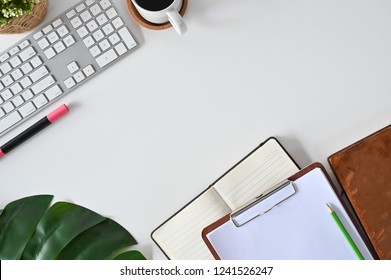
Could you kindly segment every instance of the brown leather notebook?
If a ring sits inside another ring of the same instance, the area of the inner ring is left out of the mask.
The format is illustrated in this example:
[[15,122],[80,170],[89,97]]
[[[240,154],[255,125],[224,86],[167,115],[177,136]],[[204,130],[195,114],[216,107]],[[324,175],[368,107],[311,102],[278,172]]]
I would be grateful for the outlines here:
[[332,169],[350,201],[380,259],[391,259],[391,125],[388,126],[345,148],[327,158]]

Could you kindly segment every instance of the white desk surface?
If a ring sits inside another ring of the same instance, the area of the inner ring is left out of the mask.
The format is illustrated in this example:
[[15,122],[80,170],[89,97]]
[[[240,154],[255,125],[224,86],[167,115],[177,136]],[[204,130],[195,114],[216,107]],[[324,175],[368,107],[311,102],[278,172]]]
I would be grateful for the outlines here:
[[[204,189],[229,168],[269,136],[276,136],[300,166],[304,166],[314,161],[320,161],[330,170],[326,160],[329,155],[390,123],[391,115],[391,1],[322,0],[212,0],[190,0],[185,16],[188,26],[188,33],[181,37],[171,29],[156,32],[134,24],[131,29],[141,44],[139,48],[95,78],[62,98],[46,110],[1,138],[1,144],[8,140],[62,103],[69,104],[71,111],[67,116],[31,139],[0,160],[0,208],[12,200],[29,195],[48,193],[55,195],[55,201],[65,200],[80,204],[117,221],[129,230],[139,242],[140,250],[150,259],[165,259],[150,237],[151,231]],[[78,1],[50,0],[47,18],[48,20]],[[0,35],[0,50],[4,50],[26,35]]]

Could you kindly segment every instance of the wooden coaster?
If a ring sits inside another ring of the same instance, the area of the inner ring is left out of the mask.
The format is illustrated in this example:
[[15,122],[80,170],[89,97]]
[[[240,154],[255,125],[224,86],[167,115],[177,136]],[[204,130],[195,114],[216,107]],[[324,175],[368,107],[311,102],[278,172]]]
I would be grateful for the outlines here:
[[[139,13],[133,4],[131,0],[127,0],[127,4],[129,12],[135,21],[142,26],[143,26],[150,29],[157,30],[161,30],[166,29],[172,27],[171,23],[167,22],[168,23],[159,24],[155,24],[148,21],[143,18]],[[183,16],[187,8],[188,2],[188,0],[183,0],[183,4],[181,9],[179,13],[182,17]]]

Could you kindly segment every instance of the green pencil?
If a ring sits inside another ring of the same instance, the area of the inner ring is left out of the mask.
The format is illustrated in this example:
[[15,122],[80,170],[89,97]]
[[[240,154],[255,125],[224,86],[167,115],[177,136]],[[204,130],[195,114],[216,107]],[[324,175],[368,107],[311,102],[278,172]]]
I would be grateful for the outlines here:
[[337,215],[334,211],[330,206],[330,205],[326,203],[328,209],[331,215],[344,235],[350,245],[360,260],[364,260],[364,258],[363,256],[356,245],[351,237],[342,223]]

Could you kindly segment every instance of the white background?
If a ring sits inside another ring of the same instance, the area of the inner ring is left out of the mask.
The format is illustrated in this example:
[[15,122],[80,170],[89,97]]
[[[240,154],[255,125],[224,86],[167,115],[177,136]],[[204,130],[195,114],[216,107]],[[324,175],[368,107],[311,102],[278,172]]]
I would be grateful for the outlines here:
[[[68,103],[71,113],[0,160],[0,209],[14,199],[30,195],[47,193],[55,195],[55,200],[65,200],[80,204],[117,221],[129,230],[139,242],[141,251],[149,258],[161,259],[165,257],[153,243],[149,233],[269,136],[276,136],[301,167],[319,160],[329,169],[326,159],[329,155],[390,123],[391,111],[391,1],[322,0],[190,0],[185,17],[189,32],[181,37],[172,29],[153,31],[134,24],[131,28],[140,44],[139,48],[98,76],[61,99],[46,110],[0,139],[0,145],[62,103]],[[48,20],[78,1],[49,0]],[[4,50],[20,40],[25,35],[0,35],[0,49]],[[126,10],[125,0],[114,0],[120,2]]]

